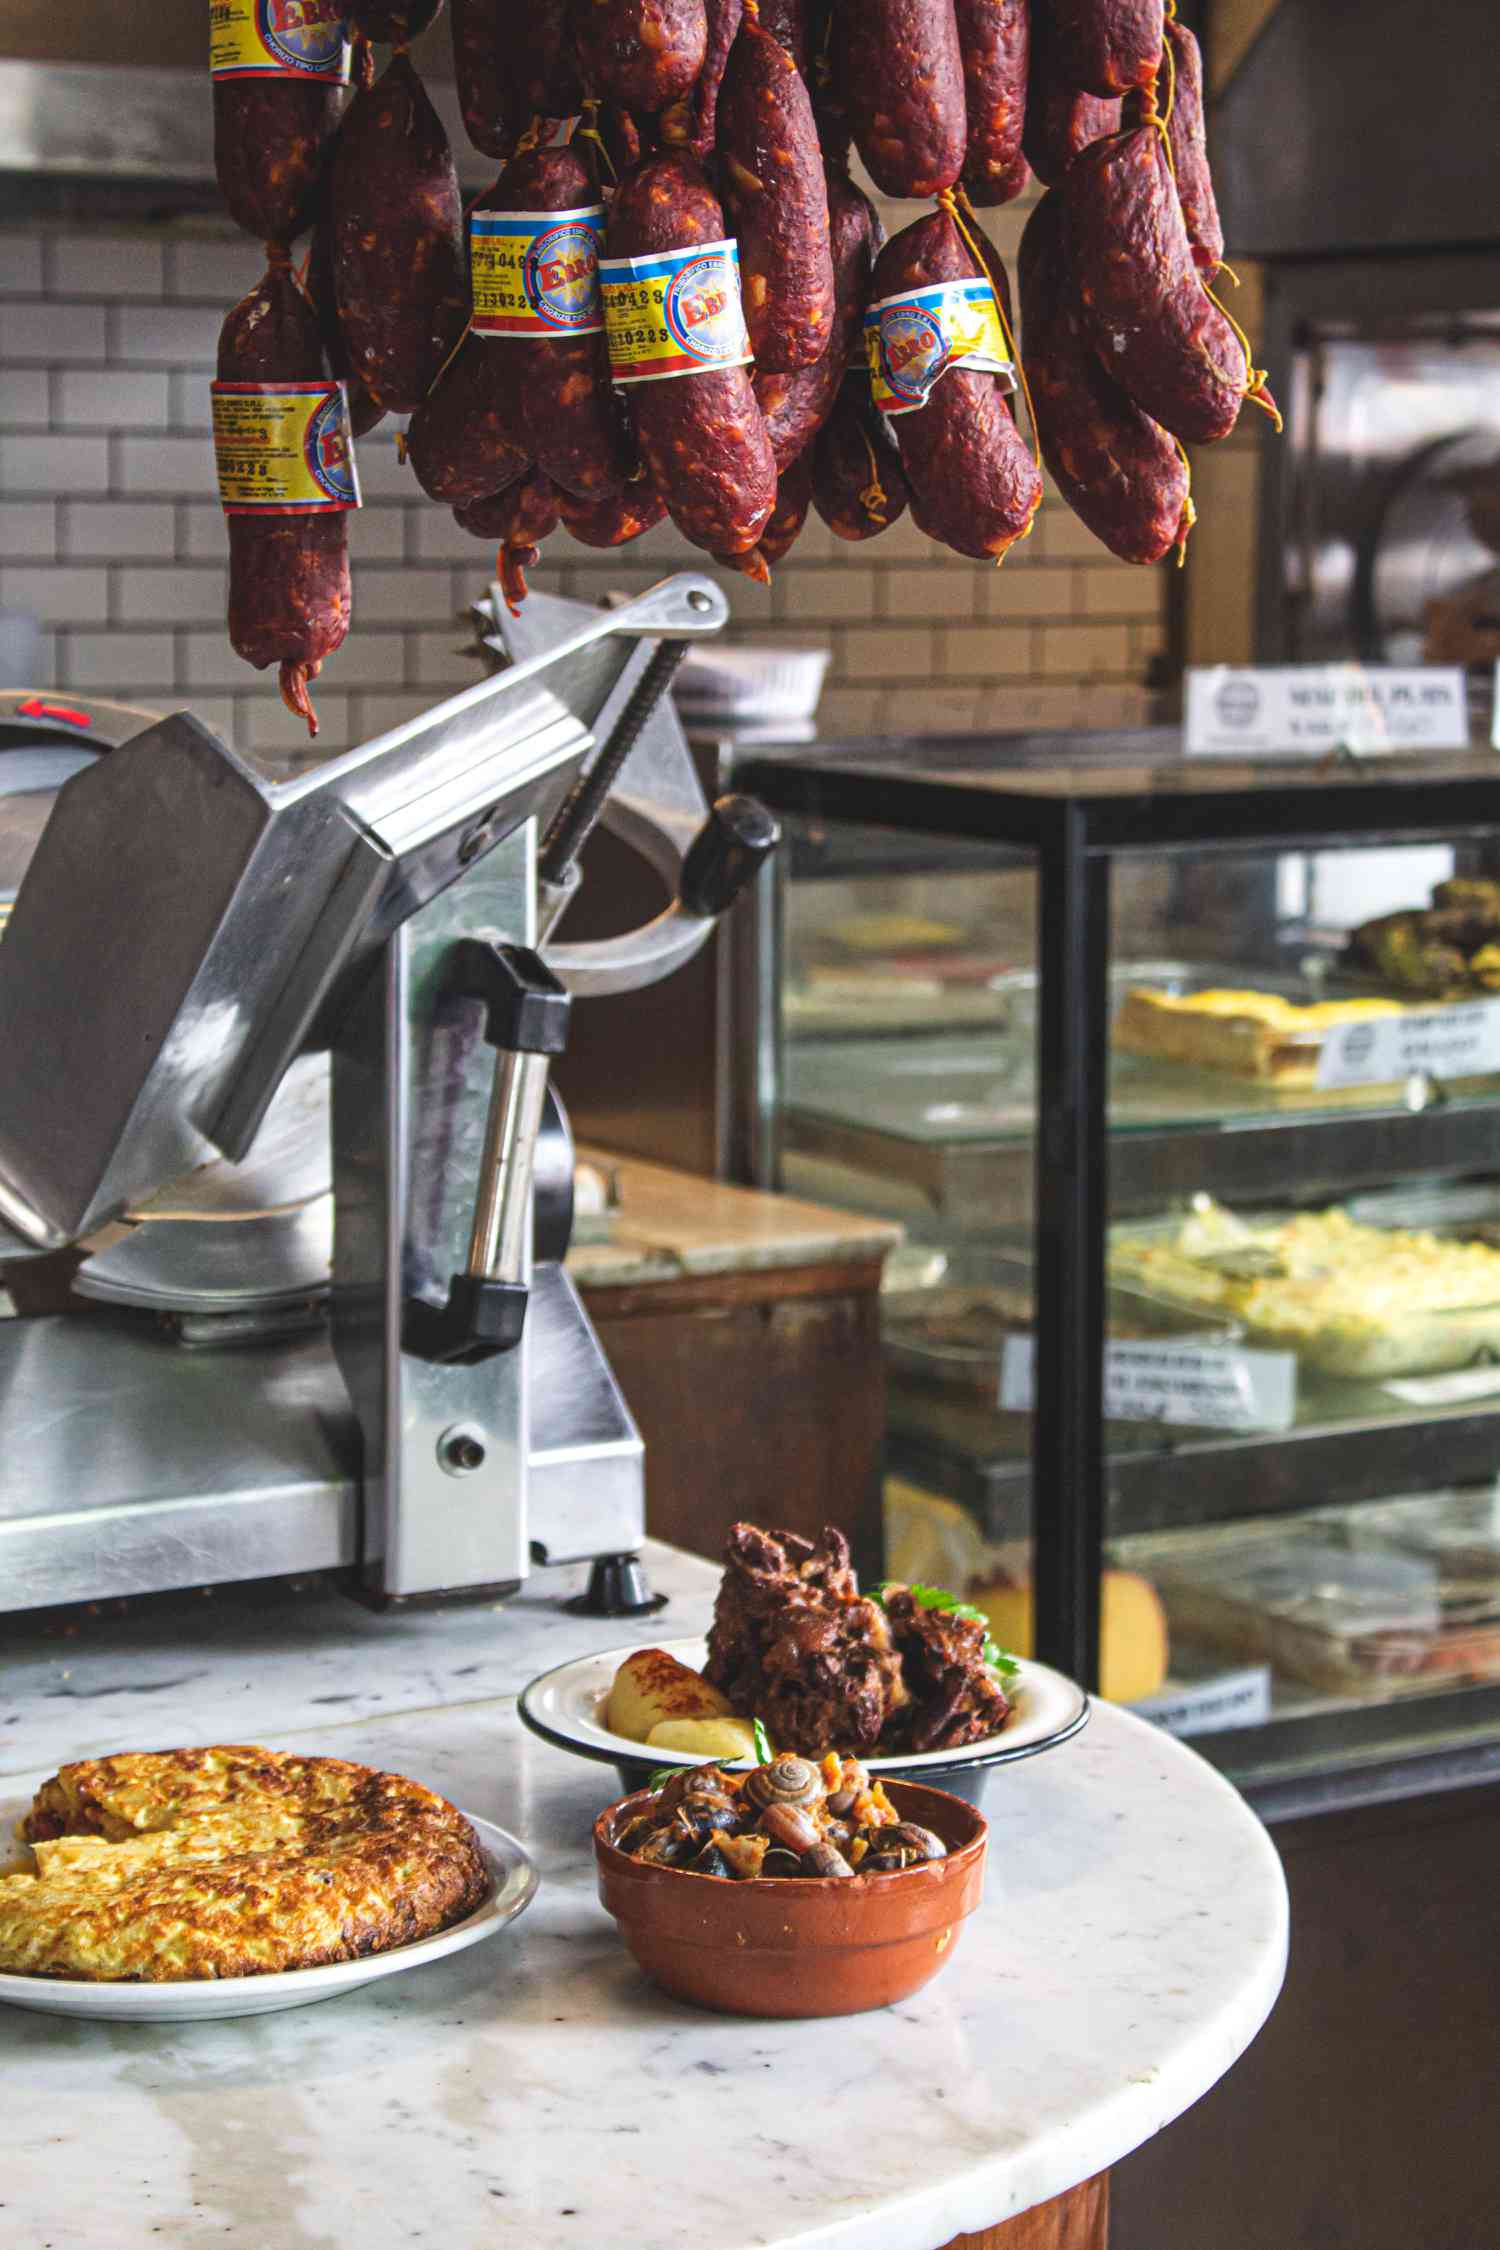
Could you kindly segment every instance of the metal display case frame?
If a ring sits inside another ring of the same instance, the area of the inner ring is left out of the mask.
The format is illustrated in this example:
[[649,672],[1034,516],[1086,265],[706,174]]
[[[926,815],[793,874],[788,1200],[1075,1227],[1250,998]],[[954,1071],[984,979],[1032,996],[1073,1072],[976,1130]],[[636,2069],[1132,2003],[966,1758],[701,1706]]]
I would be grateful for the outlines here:
[[[1164,1457],[1108,1459],[1103,1407],[1106,1246],[1114,1185],[1124,1167],[1141,1166],[1144,1191],[1172,1149],[1134,1156],[1108,1119],[1112,872],[1121,854],[1235,855],[1500,839],[1500,761],[1478,755],[1250,766],[1182,759],[1164,731],[1087,741],[1037,736],[849,742],[741,759],[737,782],[798,821],[1021,850],[1037,870],[1037,1092],[1034,1179],[1036,1373],[1029,1468],[1032,1491],[1048,1498],[1034,1513],[1035,1632],[1038,1656],[1093,1685],[1099,1677],[1101,1584],[1112,1476],[1130,1528],[1148,1528],[1174,1494],[1150,1496]],[[1230,1155],[1211,1185],[1219,1194],[1268,1192],[1326,1143],[1316,1170],[1365,1179],[1500,1167],[1500,1096],[1446,1106],[1383,1106],[1280,1123],[1259,1151],[1254,1125],[1218,1136]],[[1220,1514],[1244,1513],[1256,1453],[1304,1444],[1309,1469],[1339,1459],[1350,1496],[1401,1475],[1402,1421],[1211,1445],[1229,1469]],[[1500,1405],[1443,1416],[1446,1474],[1492,1474],[1500,1457]],[[1306,1508],[1306,1479],[1255,1490],[1256,1507]],[[1175,1521],[1188,1506],[1192,1448],[1177,1453]],[[1488,1707],[1473,1745],[1496,1747],[1495,1710]],[[1500,1691],[1469,1690],[1476,1720]],[[1454,1764],[1451,1734],[1432,1770]],[[1429,1428],[1438,1415],[1413,1412],[1411,1429]],[[1370,1787],[1380,1753],[1369,1741]]]

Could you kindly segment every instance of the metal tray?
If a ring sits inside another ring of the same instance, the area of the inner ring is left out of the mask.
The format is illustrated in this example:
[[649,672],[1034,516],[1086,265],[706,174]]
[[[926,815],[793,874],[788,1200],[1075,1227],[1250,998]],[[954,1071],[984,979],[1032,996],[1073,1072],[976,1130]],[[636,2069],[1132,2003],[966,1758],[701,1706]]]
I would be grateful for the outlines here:
[[[1167,1281],[1155,1293],[1198,1316],[1235,1320],[1250,1343],[1269,1348],[1295,1351],[1301,1365],[1325,1375],[1365,1383],[1459,1369],[1483,1358],[1500,1358],[1500,1298],[1495,1303],[1414,1312],[1408,1320],[1389,1322],[1372,1334],[1357,1336],[1330,1331],[1296,1336],[1248,1320],[1241,1314],[1204,1305],[1186,1294],[1175,1295]],[[1147,1222],[1130,1221],[1109,1229],[1112,1247],[1127,1237],[1136,1242],[1171,1241],[1183,1224],[1183,1214],[1170,1214]],[[1400,1196],[1371,1196],[1364,1199],[1358,1222],[1400,1231],[1409,1226]],[[1446,1227],[1435,1214],[1441,1212],[1442,1190],[1435,1184],[1423,1189],[1424,1229],[1468,1240],[1464,1217],[1456,1216]],[[1254,1218],[1260,1226],[1273,1227],[1298,1215],[1290,1209],[1258,1211]],[[1462,1184],[1453,1191],[1456,1214],[1472,1210],[1472,1193]],[[1135,1278],[1121,1273],[1118,1282]]]
[[[788,1049],[784,1093],[789,1140],[801,1146],[808,1125],[866,1141],[874,1134],[932,1149],[1029,1144],[1034,1134],[1037,1097],[1035,1062],[1039,976],[1033,969],[998,974],[988,989],[1005,1019],[980,1036],[926,1019],[909,1037],[811,1038],[802,1027]],[[1156,1058],[1120,1053],[1111,1055],[1109,1113],[1112,1132],[1150,1131],[1188,1126],[1210,1133],[1236,1122],[1257,1125],[1389,1106],[1390,1090],[1287,1088]],[[1279,970],[1165,959],[1118,962],[1110,971],[1111,1002],[1117,1011],[1129,987],[1142,983],[1177,993],[1251,984],[1294,1000],[1370,996],[1352,980],[1310,977]]]
[[[919,1386],[963,1393],[995,1405],[1005,1338],[1031,1333],[1035,1290],[1035,1263],[1023,1250],[964,1246],[933,1252],[929,1278],[920,1284],[901,1286],[899,1267],[881,1293],[882,1346],[889,1376]],[[1172,1301],[1127,1284],[1111,1286],[1106,1299],[1107,1334],[1115,1338],[1185,1337],[1224,1342],[1236,1332],[1232,1323],[1188,1313]]]

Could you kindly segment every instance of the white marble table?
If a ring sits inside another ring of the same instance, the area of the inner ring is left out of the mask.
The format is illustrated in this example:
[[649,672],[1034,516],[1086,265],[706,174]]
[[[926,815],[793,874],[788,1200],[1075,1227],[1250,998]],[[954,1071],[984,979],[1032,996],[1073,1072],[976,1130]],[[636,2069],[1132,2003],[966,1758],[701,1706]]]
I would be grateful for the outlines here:
[[[653,1636],[568,1618],[545,1604],[382,1620],[322,1597],[256,1626],[226,1597],[204,1605],[201,1640],[162,1618],[102,1620],[72,1642],[49,1641],[7,1621],[0,1762],[7,1792],[70,1753],[251,1736],[407,1769],[527,1839],[544,1875],[537,1904],[496,1943],[303,2012],[195,2026],[107,2028],[0,2009],[7,2154],[0,2168],[0,2239],[36,2250],[137,2250],[214,2241],[256,2250],[390,2250],[411,2245],[648,2250],[929,2250],[1047,2199],[1105,2168],[1196,2101],[1252,2039],[1278,1992],[1286,1948],[1286,1893],[1270,1841],[1238,1799],[1192,1752],[1108,1707],[1073,1744],[994,1779],[989,1892],[946,1973],[913,2000],[877,2015],[796,2025],[714,2018],[666,2000],[642,1982],[595,1897],[588,1833],[613,1777],[531,1740],[515,1719],[514,1691],[532,1670],[610,1640]],[[657,1549],[652,1567],[675,1597],[661,1633],[700,1630],[715,1573]]]

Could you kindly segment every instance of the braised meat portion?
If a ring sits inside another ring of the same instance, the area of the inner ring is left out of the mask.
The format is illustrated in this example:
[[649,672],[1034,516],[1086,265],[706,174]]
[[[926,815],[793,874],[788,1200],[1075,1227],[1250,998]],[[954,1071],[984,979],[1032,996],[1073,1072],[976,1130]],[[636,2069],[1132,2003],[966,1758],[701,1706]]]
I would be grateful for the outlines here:
[[768,1532],[743,1522],[731,1528],[704,1673],[738,1711],[761,1718],[775,1741],[812,1757],[832,1749],[872,1750],[905,1700],[900,1663],[885,1614],[876,1602],[860,1595],[846,1538],[836,1528],[826,1526],[816,1543],[788,1531]]
[[970,1610],[924,1606],[907,1587],[889,1587],[883,1595],[885,1614],[898,1651],[909,1700],[892,1730],[903,1746],[919,1752],[955,1748],[996,1732],[1004,1725],[1010,1706],[998,1676],[984,1661],[988,1634],[985,1619]]

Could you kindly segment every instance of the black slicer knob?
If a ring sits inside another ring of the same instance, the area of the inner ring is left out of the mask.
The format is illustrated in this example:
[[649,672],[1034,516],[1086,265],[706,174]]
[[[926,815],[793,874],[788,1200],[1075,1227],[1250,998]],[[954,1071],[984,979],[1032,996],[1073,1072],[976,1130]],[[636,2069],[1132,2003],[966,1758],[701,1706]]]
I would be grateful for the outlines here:
[[717,800],[684,859],[679,885],[679,902],[688,913],[709,919],[726,911],[779,844],[781,832],[778,821],[757,799],[741,794],[728,794]]

